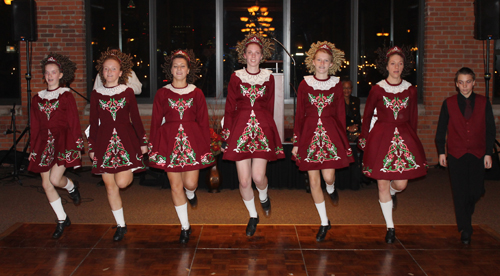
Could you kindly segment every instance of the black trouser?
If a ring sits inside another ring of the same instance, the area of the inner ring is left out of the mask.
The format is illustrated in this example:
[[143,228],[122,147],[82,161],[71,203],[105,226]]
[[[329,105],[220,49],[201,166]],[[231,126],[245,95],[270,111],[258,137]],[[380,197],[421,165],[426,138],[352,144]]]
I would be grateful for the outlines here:
[[458,159],[448,154],[448,164],[455,209],[456,220],[459,232],[463,230],[471,234],[473,233],[471,222],[475,207],[475,204],[484,193],[484,175],[485,171],[484,164],[484,158],[478,158],[471,154],[467,153]]

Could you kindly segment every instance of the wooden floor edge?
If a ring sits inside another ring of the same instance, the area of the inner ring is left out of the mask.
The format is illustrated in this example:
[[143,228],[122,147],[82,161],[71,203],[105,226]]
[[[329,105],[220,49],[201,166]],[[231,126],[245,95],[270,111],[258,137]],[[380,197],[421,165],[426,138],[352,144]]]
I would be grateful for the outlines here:
[[4,239],[6,237],[12,233],[16,230],[25,223],[20,222],[16,222],[2,233],[0,235],[0,240]]
[[500,234],[498,233],[489,226],[485,224],[479,224],[479,228],[480,227],[486,232],[496,239],[496,240],[500,241]]

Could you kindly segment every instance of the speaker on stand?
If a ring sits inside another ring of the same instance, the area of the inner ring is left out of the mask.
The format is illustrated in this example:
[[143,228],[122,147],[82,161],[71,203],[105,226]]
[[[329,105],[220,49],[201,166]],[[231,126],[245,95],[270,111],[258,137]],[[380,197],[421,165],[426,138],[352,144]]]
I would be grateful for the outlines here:
[[[26,143],[23,152],[23,159],[26,154],[31,139],[30,130],[31,116],[30,112],[31,106],[31,88],[30,84],[31,78],[31,51],[30,42],[37,40],[37,27],[36,2],[33,0],[15,0],[11,2],[12,8],[12,13],[13,39],[16,41],[26,41],[26,57],[27,73],[24,75],[27,82],[27,102],[28,120],[27,125],[18,139],[14,135],[13,144],[6,156],[8,156],[13,150],[14,154],[14,165],[13,178],[18,180],[21,185],[19,177],[19,166],[17,158],[17,145],[24,135],[27,134]],[[1,164],[4,160],[3,158],[0,162]],[[14,130],[16,129],[14,125]]]
[[[489,102],[489,82],[491,78],[491,75],[489,71],[490,53],[490,41],[493,39],[500,39],[500,0],[475,0],[474,4],[475,10],[475,31],[474,38],[478,40],[486,40],[486,50],[485,73],[484,77],[485,79],[485,95]],[[496,180],[500,179],[500,168],[498,152],[496,146],[500,144],[496,139],[495,139],[493,156],[492,157],[493,161],[492,168],[485,171],[485,179]]]
[[15,0],[11,2],[12,7],[13,27],[13,35],[15,41],[37,41],[37,25],[36,2],[33,0]]

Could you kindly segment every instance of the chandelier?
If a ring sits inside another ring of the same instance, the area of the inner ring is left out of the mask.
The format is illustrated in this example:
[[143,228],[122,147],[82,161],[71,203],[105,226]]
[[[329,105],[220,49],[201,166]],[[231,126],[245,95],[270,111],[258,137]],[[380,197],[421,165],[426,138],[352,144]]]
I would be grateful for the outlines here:
[[245,22],[245,28],[241,29],[241,32],[258,33],[262,34],[265,37],[267,37],[267,33],[275,31],[275,28],[271,26],[271,22],[273,21],[273,17],[268,17],[268,7],[261,7],[258,5],[258,1],[256,1],[256,5],[252,6],[247,9],[249,14],[249,17],[240,17],[240,21]]

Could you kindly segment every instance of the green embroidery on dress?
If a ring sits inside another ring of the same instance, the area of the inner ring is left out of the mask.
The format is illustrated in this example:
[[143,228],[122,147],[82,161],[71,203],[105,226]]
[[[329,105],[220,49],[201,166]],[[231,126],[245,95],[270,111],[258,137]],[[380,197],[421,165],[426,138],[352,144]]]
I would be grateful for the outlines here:
[[315,163],[323,163],[324,161],[337,160],[341,159],[337,154],[337,148],[332,142],[329,136],[326,134],[327,132],[324,128],[321,119],[319,119],[318,124],[311,141],[307,150],[307,156],[304,161]]
[[183,98],[181,98],[177,101],[172,100],[174,99],[168,99],[170,107],[178,111],[180,116],[180,119],[183,119],[184,112],[189,108],[193,106],[193,98],[191,98],[186,101],[185,102]]
[[400,110],[401,110],[404,108],[408,107],[408,105],[409,97],[407,97],[402,100],[401,100],[397,97],[396,97],[393,99],[392,100],[385,96],[383,96],[383,102],[386,108],[388,108],[392,110],[393,111],[394,119],[396,120]]
[[394,136],[392,140],[387,154],[383,160],[383,166],[381,169],[382,172],[402,172],[416,169],[420,166],[416,163],[414,155],[410,151],[407,146],[404,142],[403,138],[401,137],[397,128],[395,128]]
[[54,143],[55,139],[49,129],[48,134],[47,143],[41,155],[41,159],[39,165],[39,166],[44,167],[51,165],[55,157],[55,152]]
[[60,152],[58,154],[58,160],[60,161],[64,161],[67,163],[71,163],[75,161],[76,160],[80,159],[80,151],[76,150],[65,150],[65,152],[64,154]]
[[178,129],[178,133],[175,138],[174,148],[170,156],[170,164],[167,166],[170,168],[179,167],[183,167],[187,165],[197,165],[200,163],[196,159],[196,154],[193,150],[188,139],[188,137],[185,133],[181,123]]
[[46,114],[47,118],[47,120],[50,120],[50,116],[52,112],[56,110],[59,106],[59,100],[58,100],[52,104],[50,101],[46,101],[44,104],[40,103],[38,103],[39,109],[42,112]]
[[325,95],[321,93],[316,97],[309,93],[308,95],[309,97],[309,102],[315,106],[317,107],[318,115],[320,117],[325,107],[332,103],[334,96],[334,94],[333,93],[327,96],[323,96]]
[[250,99],[251,106],[253,107],[254,104],[257,98],[262,97],[266,94],[265,93],[266,87],[264,86],[260,87],[262,88],[257,89],[255,85],[253,85],[249,88],[245,87],[245,86],[240,84],[240,89],[242,94]]
[[215,162],[215,158],[212,152],[209,152],[205,154],[201,157],[201,161],[202,165],[204,165],[211,164]]
[[101,108],[110,112],[114,122],[115,120],[116,122],[116,115],[117,111],[125,107],[126,103],[126,98],[124,98],[117,100],[111,97],[109,101],[101,100],[99,100],[99,104]]
[[103,157],[103,162],[101,165],[101,167],[106,169],[111,168],[115,169],[120,167],[132,165],[133,164],[130,160],[129,154],[124,147],[119,136],[118,136],[115,127],[112,132],[112,136],[108,145],[105,153]]
[[242,134],[236,142],[237,144],[234,150],[238,153],[249,152],[251,153],[264,151],[268,152],[272,150],[269,147],[269,142],[262,129],[259,125],[260,125],[253,110],[252,109],[249,121],[247,122],[247,126],[244,130]]

